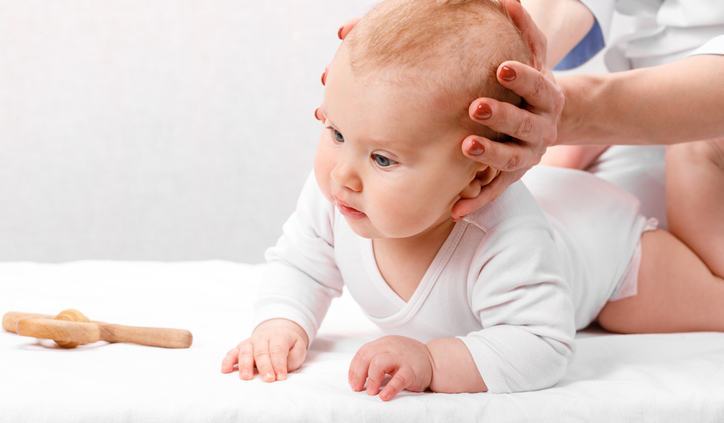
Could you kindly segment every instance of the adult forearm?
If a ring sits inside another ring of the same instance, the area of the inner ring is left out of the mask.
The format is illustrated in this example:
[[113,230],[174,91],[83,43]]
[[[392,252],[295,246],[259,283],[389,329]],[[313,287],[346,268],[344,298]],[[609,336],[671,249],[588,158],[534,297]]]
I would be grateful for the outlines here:
[[724,136],[724,56],[707,55],[690,57],[667,65],[608,74],[592,75],[573,75],[559,78],[558,82],[567,98],[558,127],[558,138],[555,144],[620,144],[625,145],[672,144]]
[[552,68],[587,34],[593,25],[595,19],[589,9],[578,0],[521,0],[522,4],[546,37],[547,41],[547,65]]
[[460,339],[454,338],[442,338],[431,341],[426,344],[434,363],[433,376],[429,387],[433,392],[450,393],[462,393],[485,392],[487,388],[468,349]]

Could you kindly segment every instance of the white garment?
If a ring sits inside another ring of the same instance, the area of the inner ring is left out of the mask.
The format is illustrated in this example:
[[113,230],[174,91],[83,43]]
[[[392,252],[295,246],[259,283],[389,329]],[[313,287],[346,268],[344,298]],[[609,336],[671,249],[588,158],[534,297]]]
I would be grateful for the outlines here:
[[[606,65],[610,71],[618,71],[658,65],[671,62],[695,54],[724,54],[724,1],[720,0],[581,0],[592,12],[600,24],[606,44],[610,46],[605,56]],[[618,40],[610,40],[609,34],[614,10],[624,15],[637,18],[636,27],[633,32],[624,36]]]
[[321,194],[313,176],[307,180],[295,212],[286,223],[278,244],[267,251],[267,261],[256,309],[256,324],[272,318],[286,318],[299,324],[313,340],[333,297],[342,295],[344,285],[369,318],[388,333],[407,336],[424,342],[443,337],[459,337],[469,349],[491,393],[526,391],[551,387],[562,377],[574,348],[573,339],[575,329],[587,326],[597,315],[626,273],[646,221],[638,212],[640,203],[630,194],[584,172],[562,169],[540,167],[527,172],[526,183],[536,195],[535,200],[522,181],[512,185],[497,199],[456,224],[409,301],[405,303],[384,281],[376,264],[371,240],[357,236],[336,209]]
[[[581,0],[593,13],[601,26],[606,44],[610,46],[605,55],[605,63],[610,71],[620,71],[669,63],[693,55],[709,54],[724,55],[724,0]],[[665,146],[614,146],[609,148],[586,170],[605,180],[611,182],[633,194],[642,202],[642,214],[658,219],[660,228],[668,229],[664,176]],[[624,15],[637,17],[637,25],[633,32],[616,40],[611,40],[609,34],[614,10]]]

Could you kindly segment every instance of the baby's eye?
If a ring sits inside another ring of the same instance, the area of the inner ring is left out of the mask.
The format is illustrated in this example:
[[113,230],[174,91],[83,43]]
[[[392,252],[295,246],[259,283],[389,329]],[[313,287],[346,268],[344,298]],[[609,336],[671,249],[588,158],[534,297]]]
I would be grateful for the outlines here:
[[373,154],[372,156],[376,164],[381,167],[388,167],[392,165],[398,163],[386,157],[378,154]]
[[335,129],[333,129],[333,134],[336,141],[342,143],[344,142],[344,138],[342,134],[338,131]]

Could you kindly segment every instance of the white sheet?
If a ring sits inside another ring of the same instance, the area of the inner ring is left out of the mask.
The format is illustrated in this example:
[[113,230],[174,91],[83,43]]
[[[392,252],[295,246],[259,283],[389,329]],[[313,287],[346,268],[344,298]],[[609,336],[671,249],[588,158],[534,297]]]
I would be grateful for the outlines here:
[[190,349],[176,350],[100,342],[70,350],[59,349],[51,343],[0,331],[0,420],[4,422],[199,422],[223,422],[242,421],[273,422],[309,421],[320,422],[369,421],[420,422],[424,421],[555,422],[579,421],[608,422],[724,422],[724,333],[618,336],[590,329],[578,335],[578,353],[561,384],[545,391],[509,395],[406,393],[388,403],[351,390],[347,384],[347,366],[360,345],[380,335],[347,295],[335,301],[304,366],[285,381],[266,385],[257,378],[248,382],[240,381],[237,374],[221,375],[220,362],[226,352],[249,333],[258,267],[218,261],[178,263],[97,261],[60,264],[0,263],[0,312],[21,311],[54,314],[66,308],[77,308],[94,320],[131,325],[186,328],[192,331],[195,341]]

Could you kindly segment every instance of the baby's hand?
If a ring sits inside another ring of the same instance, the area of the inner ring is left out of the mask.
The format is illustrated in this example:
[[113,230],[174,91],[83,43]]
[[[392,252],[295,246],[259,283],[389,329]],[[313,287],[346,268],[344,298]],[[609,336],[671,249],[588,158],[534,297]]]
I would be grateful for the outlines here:
[[[356,391],[362,391],[367,380],[367,394],[372,395],[379,395],[384,402],[391,399],[404,389],[419,392],[426,390],[430,385],[433,374],[433,363],[431,355],[426,346],[422,343],[410,338],[399,336],[386,336],[361,347],[351,362],[349,372],[349,384]],[[392,378],[380,393],[381,382],[388,373]]]
[[261,323],[254,331],[251,338],[243,341],[235,348],[229,351],[222,362],[221,373],[232,373],[234,365],[238,364],[239,375],[240,379],[249,380],[253,379],[255,363],[263,382],[272,382],[286,379],[287,373],[298,369],[305,360],[308,341],[308,337],[302,328],[295,323],[285,319],[273,319]]

